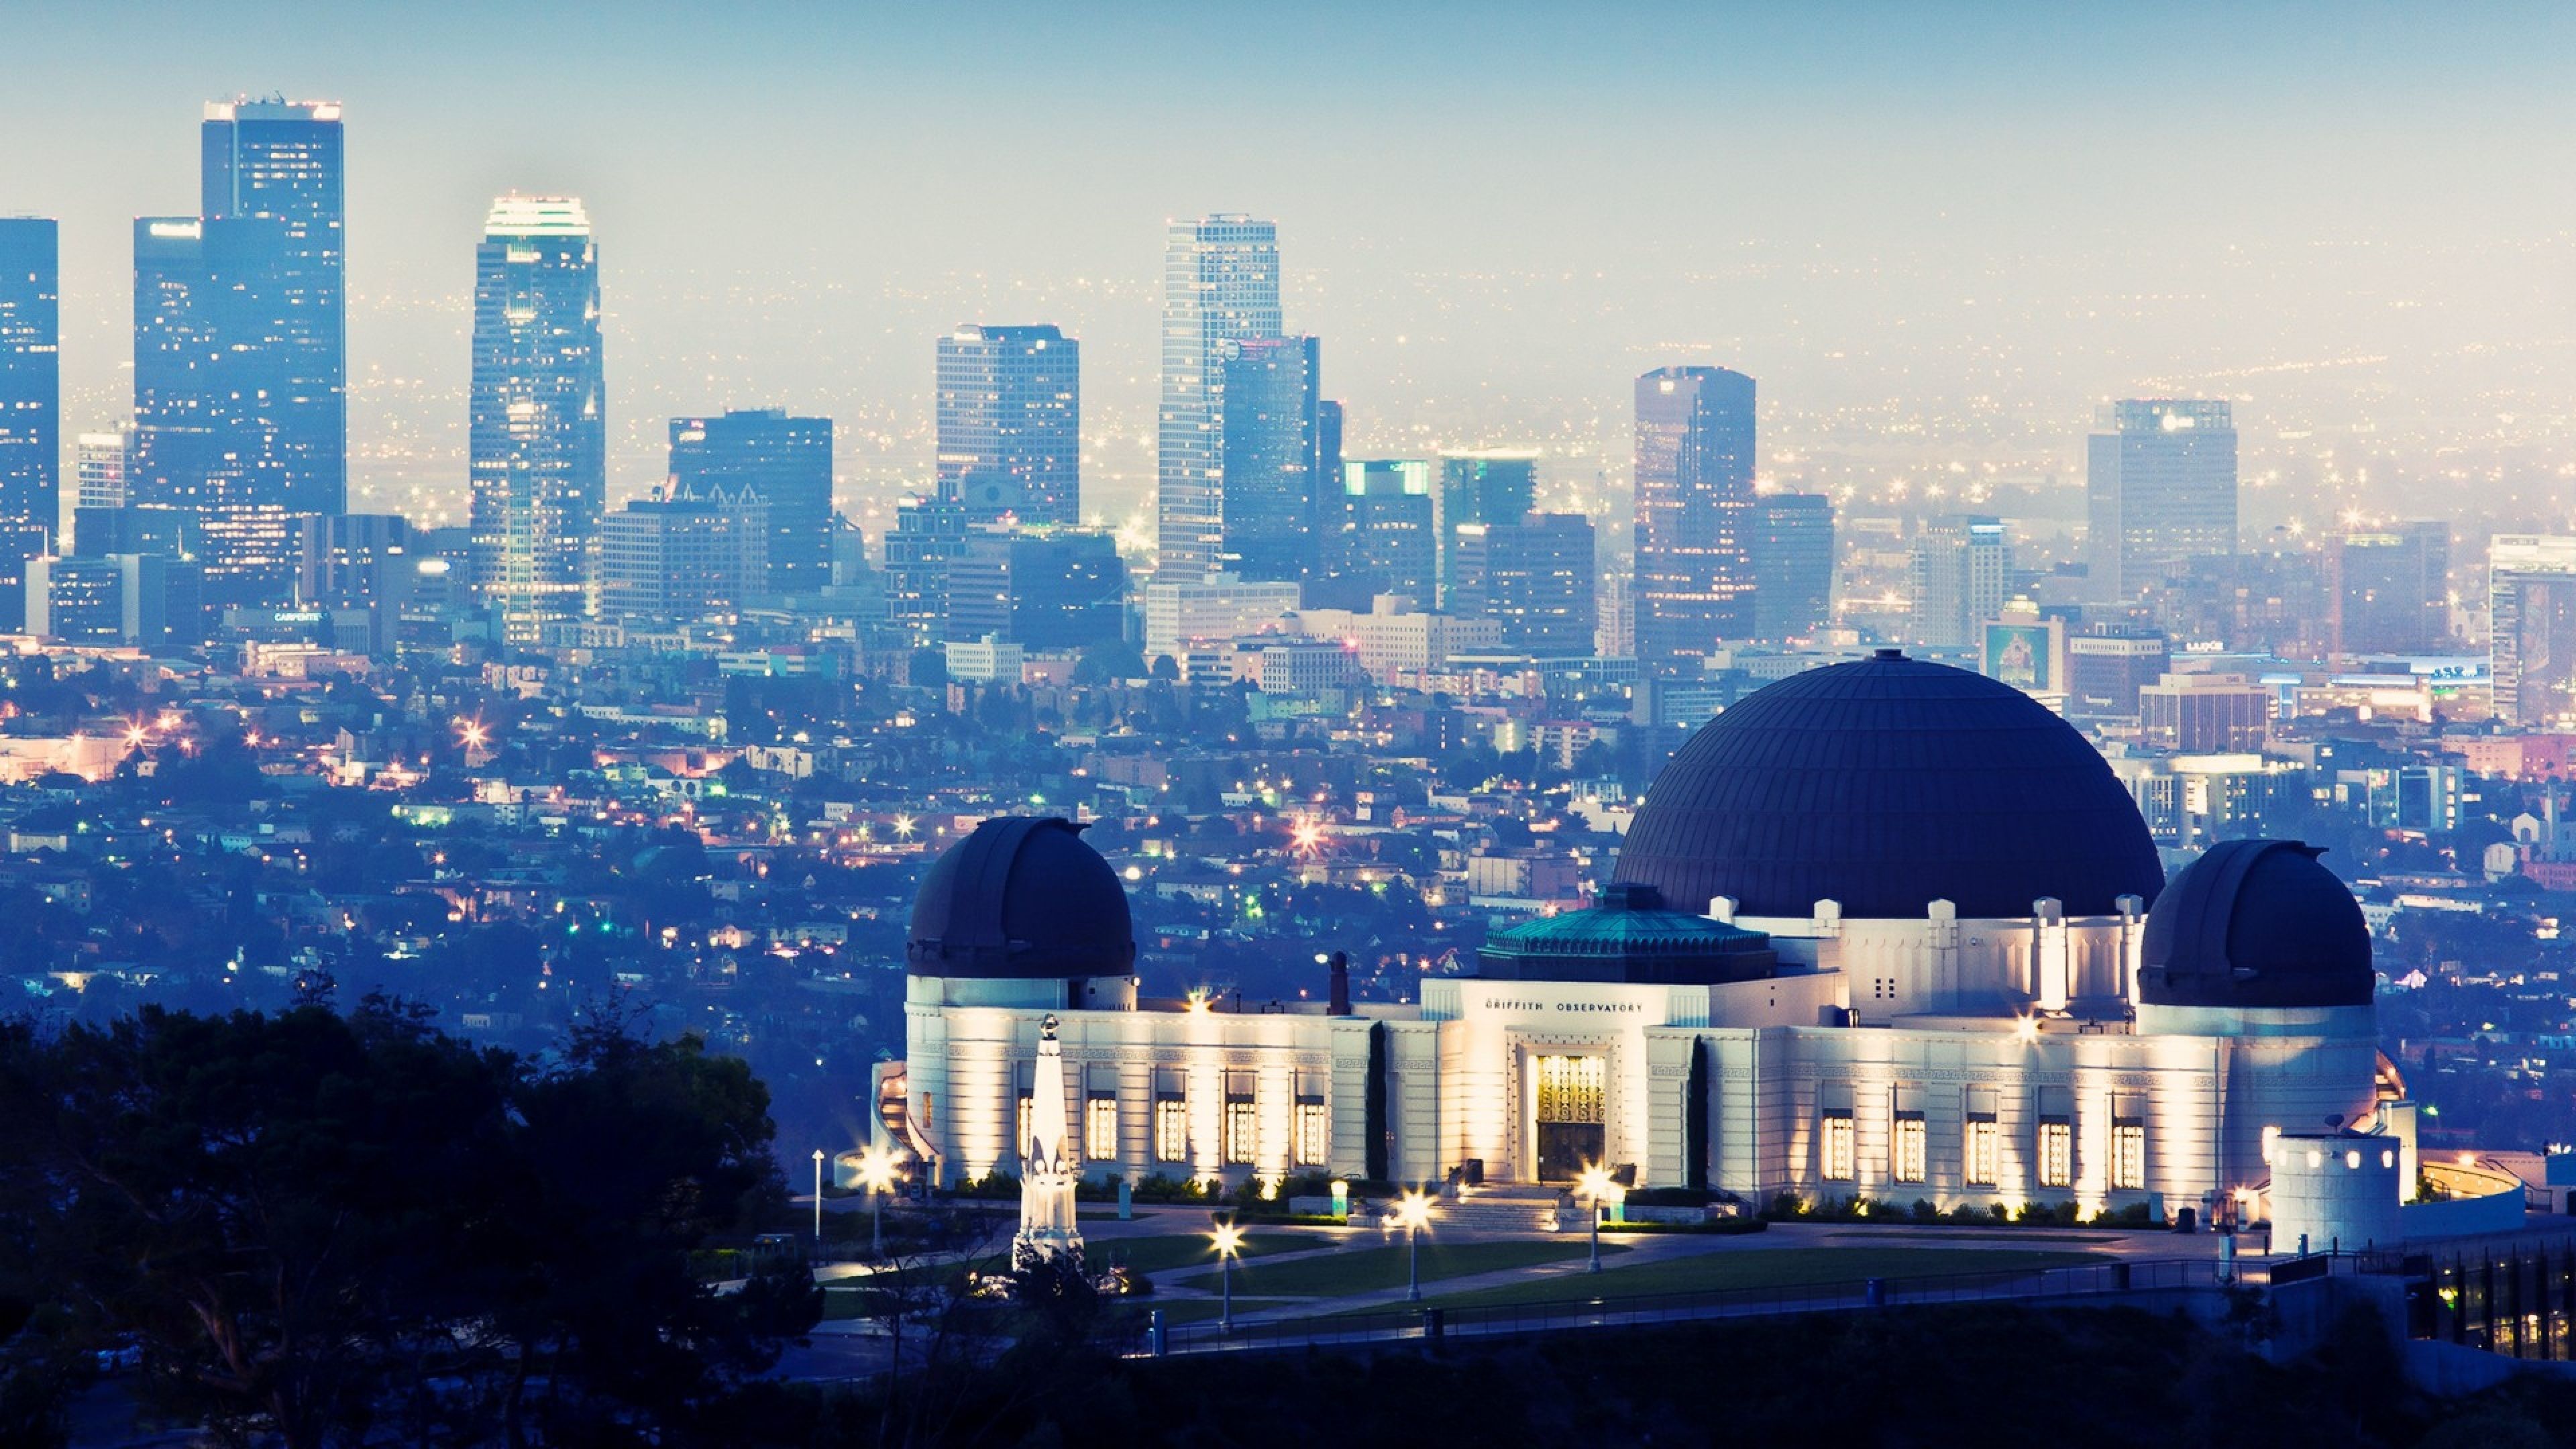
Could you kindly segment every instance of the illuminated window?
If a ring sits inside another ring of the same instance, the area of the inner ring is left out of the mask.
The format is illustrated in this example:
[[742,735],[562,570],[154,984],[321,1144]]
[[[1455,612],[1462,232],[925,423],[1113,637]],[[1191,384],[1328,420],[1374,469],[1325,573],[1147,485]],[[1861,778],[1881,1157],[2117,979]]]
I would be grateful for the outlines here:
[[1294,1152],[1296,1163],[1302,1166],[1321,1166],[1326,1163],[1329,1137],[1326,1103],[1319,1099],[1304,1099],[1296,1107]]
[[1257,1119],[1255,1103],[1247,1098],[1228,1098],[1225,1107],[1224,1132],[1224,1161],[1230,1165],[1245,1165],[1254,1161],[1257,1142]]
[[2112,1129],[2111,1186],[2116,1189],[2143,1189],[2146,1185],[2146,1145],[2144,1124],[2137,1119],[2116,1119]]
[[1175,1095],[1158,1096],[1155,1105],[1154,1128],[1154,1154],[1156,1162],[1179,1163],[1187,1160],[1189,1131],[1187,1103],[1185,1098]]
[[1927,1165],[1927,1132],[1925,1120],[1919,1112],[1899,1114],[1896,1120],[1891,1158],[1891,1176],[1897,1182],[1921,1182],[1925,1180]]
[[2000,1134],[1998,1122],[1990,1114],[1970,1118],[1967,1124],[1965,1147],[1965,1181],[1973,1185],[1994,1185],[2000,1181]]
[[2276,1125],[2267,1125],[2261,1131],[2261,1160],[2267,1167],[2273,1163],[2275,1152],[2281,1129]]
[[1017,1096],[1016,1115],[1016,1141],[1020,1155],[1025,1155],[1029,1152],[1033,1117],[1033,1097],[1031,1092],[1024,1090]]
[[1094,1160],[1112,1160],[1118,1156],[1117,1139],[1117,1102],[1113,1095],[1095,1094],[1088,1097],[1085,1109],[1084,1156]]
[[1822,1142],[1822,1176],[1829,1181],[1850,1181],[1856,1177],[1854,1126],[1851,1113],[1846,1109],[1837,1109],[1824,1112]]
[[2043,1118],[2039,1126],[2038,1147],[2038,1181],[2043,1187],[2069,1187],[2073,1180],[2073,1140],[2071,1123],[2063,1118]]
[[1248,1071],[1228,1071],[1226,1075],[1221,1147],[1223,1161],[1229,1165],[1247,1165],[1255,1160],[1258,1143],[1258,1119],[1254,1074]]

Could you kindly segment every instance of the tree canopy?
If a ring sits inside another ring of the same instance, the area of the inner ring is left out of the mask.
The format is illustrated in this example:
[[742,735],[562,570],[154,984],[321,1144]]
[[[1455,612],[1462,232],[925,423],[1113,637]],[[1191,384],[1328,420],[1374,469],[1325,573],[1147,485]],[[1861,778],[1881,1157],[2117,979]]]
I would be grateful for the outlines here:
[[672,1442],[704,1404],[772,1362],[781,1343],[812,1325],[819,1305],[800,1265],[720,1296],[690,1274],[690,1250],[784,1192],[771,1159],[767,1093],[741,1062],[708,1055],[695,1042],[645,1043],[611,1021],[579,1031],[546,1061],[475,1047],[437,1031],[419,1010],[373,997],[346,1016],[317,1003],[271,1014],[202,1015],[157,1009],[42,1039],[22,1025],[0,1028],[0,1241],[0,1318],[75,1349],[127,1340],[142,1349],[141,1394],[156,1407],[238,1438],[266,1434],[295,1449],[395,1436],[416,1443]]

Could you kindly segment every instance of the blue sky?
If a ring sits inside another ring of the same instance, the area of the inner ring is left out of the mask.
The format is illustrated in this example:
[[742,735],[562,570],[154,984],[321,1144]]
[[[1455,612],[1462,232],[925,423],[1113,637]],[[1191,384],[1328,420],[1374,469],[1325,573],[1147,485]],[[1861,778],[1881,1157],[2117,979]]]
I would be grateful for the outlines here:
[[[955,320],[1057,320],[1082,331],[1104,476],[1128,477],[1150,399],[1152,295],[1163,216],[1248,209],[1281,221],[1292,323],[1318,332],[1361,437],[1498,440],[1579,426],[1590,398],[1614,437],[1625,375],[1662,360],[1721,360],[1761,375],[1784,443],[1821,416],[1873,409],[1955,415],[1998,390],[2043,417],[2136,386],[2366,356],[2458,378],[2451,411],[2494,395],[2576,395],[2565,355],[2505,367],[2475,348],[2556,348],[2568,327],[2573,7],[2366,5],[737,5],[0,4],[0,211],[60,216],[66,241],[67,367],[77,406],[108,412],[121,385],[127,219],[189,206],[200,102],[241,91],[336,97],[349,104],[353,351],[369,384],[354,425],[414,487],[435,487],[453,443],[471,239],[490,195],[510,188],[583,194],[603,235],[623,484],[643,479],[659,414],[769,399],[864,420],[884,441],[851,448],[852,464],[891,484],[927,454],[903,429],[927,401],[930,332]],[[2277,399],[2321,412],[2343,393]]]

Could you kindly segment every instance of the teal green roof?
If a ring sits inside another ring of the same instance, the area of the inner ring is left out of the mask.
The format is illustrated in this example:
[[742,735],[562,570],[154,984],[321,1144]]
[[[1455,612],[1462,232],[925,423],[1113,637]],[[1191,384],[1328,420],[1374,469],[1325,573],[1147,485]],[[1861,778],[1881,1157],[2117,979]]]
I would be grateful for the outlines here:
[[1663,908],[1612,907],[1606,904],[1524,921],[1490,935],[1484,949],[1528,953],[1617,955],[1758,948],[1768,942],[1767,935],[1706,917]]
[[1628,981],[1637,983],[1708,984],[1771,975],[1777,962],[1766,934],[1705,917],[1665,908],[1653,887],[1619,883],[1605,887],[1599,902],[1591,908],[1525,921],[1491,934],[1480,952],[1480,974],[1495,979]]

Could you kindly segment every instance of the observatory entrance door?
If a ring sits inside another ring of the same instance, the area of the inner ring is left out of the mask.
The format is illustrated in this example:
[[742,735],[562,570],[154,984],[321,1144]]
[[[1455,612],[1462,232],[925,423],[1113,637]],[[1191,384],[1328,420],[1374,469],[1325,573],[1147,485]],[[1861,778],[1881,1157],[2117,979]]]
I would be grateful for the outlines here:
[[1538,1181],[1547,1182],[1573,1181],[1586,1167],[1602,1163],[1606,1147],[1606,1060],[1601,1056],[1543,1055],[1536,1058],[1535,1119]]

